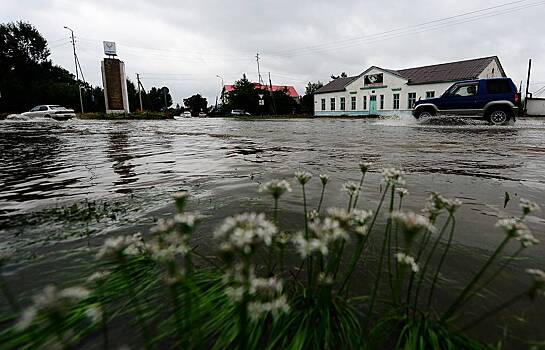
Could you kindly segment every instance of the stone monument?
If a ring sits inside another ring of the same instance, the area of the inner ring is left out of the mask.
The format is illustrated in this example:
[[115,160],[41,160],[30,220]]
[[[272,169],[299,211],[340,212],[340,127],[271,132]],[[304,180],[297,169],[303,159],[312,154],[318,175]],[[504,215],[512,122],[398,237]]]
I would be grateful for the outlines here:
[[104,51],[108,58],[104,58],[101,65],[106,109],[106,113],[129,113],[129,108],[128,97],[126,79],[124,62],[116,58],[115,42],[104,42]]

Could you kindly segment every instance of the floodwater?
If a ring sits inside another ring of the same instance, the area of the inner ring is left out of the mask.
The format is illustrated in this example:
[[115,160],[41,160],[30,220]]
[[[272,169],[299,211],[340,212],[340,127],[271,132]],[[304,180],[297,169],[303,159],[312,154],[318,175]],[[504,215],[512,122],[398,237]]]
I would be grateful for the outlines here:
[[[301,220],[301,194],[293,179],[293,171],[305,169],[315,174],[329,174],[333,179],[326,192],[328,205],[345,207],[347,198],[340,189],[344,181],[359,181],[358,161],[363,160],[373,163],[373,169],[366,179],[363,198],[359,201],[363,207],[374,208],[378,199],[381,181],[380,168],[394,166],[405,170],[409,194],[404,207],[418,212],[432,190],[465,202],[458,216],[453,257],[448,262],[448,279],[467,280],[486,256],[492,252],[504,236],[494,225],[499,216],[519,215],[518,200],[525,197],[545,207],[545,119],[520,119],[512,126],[494,127],[482,123],[456,119],[417,122],[409,117],[371,120],[351,119],[238,120],[230,119],[192,119],[161,121],[0,121],[0,248],[16,251],[14,261],[6,268],[16,291],[24,296],[38,286],[86,271],[91,253],[108,235],[146,230],[159,217],[169,215],[174,211],[168,194],[182,189],[190,191],[192,198],[191,207],[208,217],[197,239],[204,250],[214,250],[210,238],[212,228],[228,215],[246,210],[270,210],[270,202],[258,194],[258,184],[273,178],[290,179],[294,190],[281,204],[285,225],[299,225]],[[545,300],[519,305],[517,314],[503,313],[489,324],[485,336],[499,333],[503,324],[508,323],[514,335],[538,340],[545,335]],[[525,251],[524,257],[481,297],[493,306],[524,288],[531,282],[523,273],[524,267],[545,268],[545,247],[540,244]],[[528,217],[528,224],[539,239],[545,243],[545,213],[539,212]],[[318,179],[312,179],[309,202],[318,202],[320,185]],[[504,208],[506,191],[511,199]]]

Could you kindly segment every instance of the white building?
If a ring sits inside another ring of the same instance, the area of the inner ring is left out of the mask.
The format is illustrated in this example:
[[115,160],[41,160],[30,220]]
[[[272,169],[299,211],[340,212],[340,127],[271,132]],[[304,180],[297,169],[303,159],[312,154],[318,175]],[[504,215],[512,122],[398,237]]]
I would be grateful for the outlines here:
[[410,112],[415,101],[428,98],[438,97],[455,82],[481,78],[506,77],[505,73],[497,56],[493,56],[462,61],[398,70],[384,69],[373,65],[358,76],[334,79],[314,93],[315,116],[355,116],[378,115],[398,115]]

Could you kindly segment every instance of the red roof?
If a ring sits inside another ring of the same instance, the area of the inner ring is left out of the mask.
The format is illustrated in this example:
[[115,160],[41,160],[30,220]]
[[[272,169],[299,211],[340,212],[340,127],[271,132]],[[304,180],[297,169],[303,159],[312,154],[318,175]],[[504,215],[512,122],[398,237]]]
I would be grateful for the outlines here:
[[[293,98],[297,98],[300,96],[299,95],[296,90],[293,86],[272,85],[272,91],[286,91],[289,96]],[[270,91],[270,89],[269,85],[265,85],[257,83],[253,83],[253,84],[256,89],[267,90],[265,91]],[[224,91],[226,92],[230,92],[234,90],[236,86],[232,85],[225,85],[224,87]]]

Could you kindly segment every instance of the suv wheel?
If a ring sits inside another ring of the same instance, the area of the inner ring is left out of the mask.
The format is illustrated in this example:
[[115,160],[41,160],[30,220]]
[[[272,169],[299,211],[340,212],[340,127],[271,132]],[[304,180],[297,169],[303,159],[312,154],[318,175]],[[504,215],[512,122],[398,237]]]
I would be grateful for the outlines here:
[[504,125],[509,121],[511,117],[511,113],[505,109],[494,109],[489,112],[488,121],[493,124],[496,125]]
[[425,108],[418,111],[415,116],[416,119],[427,118],[429,118],[435,115],[435,112],[430,109]]

